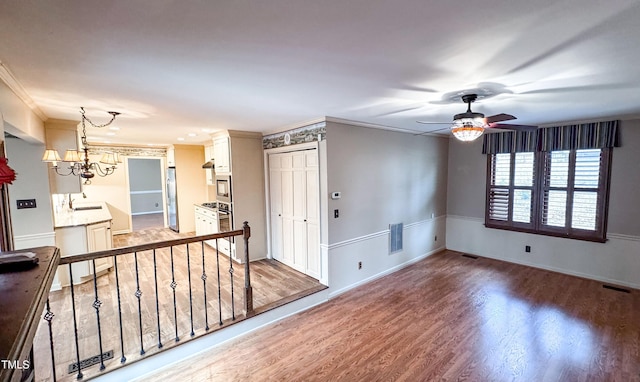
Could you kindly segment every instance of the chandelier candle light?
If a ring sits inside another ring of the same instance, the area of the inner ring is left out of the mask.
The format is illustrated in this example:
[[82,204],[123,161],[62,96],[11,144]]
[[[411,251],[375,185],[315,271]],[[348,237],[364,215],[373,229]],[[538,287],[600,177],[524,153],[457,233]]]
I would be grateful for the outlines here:
[[[81,151],[67,149],[62,160],[56,149],[46,149],[43,156],[42,162],[52,162],[52,167],[58,175],[65,176],[71,175],[78,176],[86,180],[83,184],[90,184],[90,179],[97,174],[102,177],[113,174],[116,168],[117,164],[122,162],[117,153],[108,152],[103,155],[99,162],[106,165],[104,169],[96,162],[90,162],[89,157],[89,148],[86,135],[86,121],[92,126],[98,128],[109,126],[120,113],[111,111],[107,112],[112,116],[111,120],[104,124],[100,125],[94,124],[85,114],[84,108],[80,107],[82,131],[81,142],[83,147]],[[61,171],[57,164],[59,161],[70,163],[66,173]]]

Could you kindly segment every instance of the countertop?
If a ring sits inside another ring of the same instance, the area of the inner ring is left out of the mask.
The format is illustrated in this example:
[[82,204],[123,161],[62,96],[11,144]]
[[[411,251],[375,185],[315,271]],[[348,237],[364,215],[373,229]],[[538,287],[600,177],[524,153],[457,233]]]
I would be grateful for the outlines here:
[[112,217],[105,202],[86,202],[84,203],[74,203],[74,208],[79,208],[88,207],[99,206],[103,207],[99,209],[77,210],[70,210],[66,208],[54,214],[54,228],[59,228],[79,226],[84,226],[92,224],[104,222],[112,220]]
[[[49,295],[49,291],[60,259],[59,250],[55,247],[40,247],[5,253],[34,252],[39,260],[38,265],[21,271],[7,272],[0,273],[0,313],[0,360],[17,360],[21,362],[27,358],[39,322],[44,305]],[[0,367],[0,381],[6,381],[12,379],[12,370]]]
[[197,207],[208,209],[214,211],[218,211],[217,204],[216,202],[206,202],[204,203],[199,203],[193,204]]

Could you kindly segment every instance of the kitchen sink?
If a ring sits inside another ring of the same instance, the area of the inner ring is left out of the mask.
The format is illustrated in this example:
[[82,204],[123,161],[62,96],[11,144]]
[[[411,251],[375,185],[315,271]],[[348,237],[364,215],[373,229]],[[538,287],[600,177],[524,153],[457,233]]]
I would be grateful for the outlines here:
[[83,206],[79,207],[75,207],[74,210],[75,211],[93,210],[98,209],[102,209],[102,206]]

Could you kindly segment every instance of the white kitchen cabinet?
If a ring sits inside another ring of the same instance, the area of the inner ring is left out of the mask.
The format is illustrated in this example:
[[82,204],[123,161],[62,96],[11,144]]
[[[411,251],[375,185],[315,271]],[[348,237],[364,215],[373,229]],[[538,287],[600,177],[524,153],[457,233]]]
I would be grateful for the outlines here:
[[[203,207],[197,205],[195,206],[196,230],[196,236],[206,235],[218,233],[218,220],[217,211],[209,208]],[[209,240],[204,242],[215,249],[215,240]]]
[[[111,221],[103,222],[85,225],[57,228],[55,229],[56,239],[56,244],[60,249],[62,257],[79,254],[112,249],[112,242]],[[94,274],[98,275],[110,269],[113,265],[113,257],[105,257],[107,258],[95,259],[95,269],[92,261],[86,261],[74,263],[72,265],[73,278],[74,284],[77,284],[93,280]],[[69,285],[70,276],[69,275],[68,266],[60,266],[58,273],[59,280],[62,286]]]
[[167,159],[167,167],[175,167],[175,149],[172,147],[168,147],[170,148],[167,148],[166,161]]
[[229,137],[220,137],[213,140],[213,151],[215,166],[215,170],[217,174],[227,174],[231,172],[230,148],[229,141]]
[[[215,162],[213,145],[205,145],[204,148],[204,162],[214,161]],[[207,185],[212,186],[215,184],[214,175],[214,169],[210,168],[205,168],[206,177],[206,181]]]

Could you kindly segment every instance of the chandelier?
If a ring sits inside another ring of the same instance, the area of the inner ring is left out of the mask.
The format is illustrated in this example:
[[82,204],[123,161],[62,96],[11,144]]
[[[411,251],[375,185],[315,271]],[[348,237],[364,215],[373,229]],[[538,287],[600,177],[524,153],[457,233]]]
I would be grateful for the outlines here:
[[[66,150],[63,160],[55,149],[46,149],[42,159],[43,162],[51,162],[54,170],[58,175],[65,176],[73,175],[85,179],[84,184],[90,184],[90,180],[97,174],[102,177],[113,174],[116,168],[117,164],[122,162],[117,153],[110,152],[104,153],[99,162],[90,162],[89,155],[89,148],[86,135],[86,125],[87,121],[91,126],[98,128],[109,126],[120,113],[111,111],[107,112],[113,117],[107,123],[100,125],[94,124],[85,114],[84,107],[80,108],[82,131],[81,142],[83,147],[81,151],[75,150]],[[60,169],[57,162],[61,161],[69,164],[66,169]],[[100,165],[100,163],[105,165],[103,169]]]

